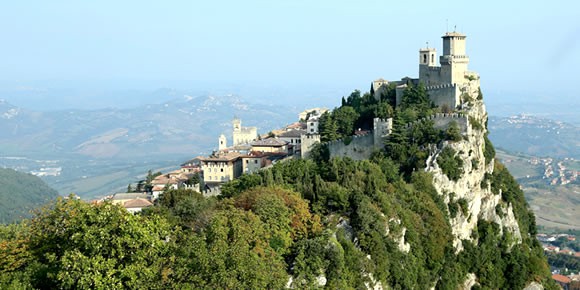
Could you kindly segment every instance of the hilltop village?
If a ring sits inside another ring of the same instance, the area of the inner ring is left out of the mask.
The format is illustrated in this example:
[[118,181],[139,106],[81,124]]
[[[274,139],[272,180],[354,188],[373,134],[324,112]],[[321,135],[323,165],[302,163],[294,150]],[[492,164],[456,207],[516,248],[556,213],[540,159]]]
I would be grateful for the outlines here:
[[[298,121],[265,134],[258,134],[258,127],[244,127],[240,118],[234,118],[232,122],[232,142],[223,134],[218,137],[218,149],[208,156],[199,156],[181,164],[180,169],[165,174],[149,172],[146,179],[139,182],[135,188],[129,187],[126,193],[118,193],[105,197],[115,203],[123,205],[132,212],[139,211],[145,207],[152,206],[154,202],[164,190],[181,188],[197,190],[207,196],[219,195],[221,185],[245,174],[251,174],[286,160],[300,158],[308,158],[313,145],[321,142],[321,133],[319,129],[320,117],[329,110],[322,108],[311,108],[298,114]],[[445,129],[452,123],[457,124],[465,134],[470,128],[467,116],[454,112],[467,102],[468,95],[481,95],[479,88],[479,75],[468,70],[469,58],[466,54],[466,35],[455,32],[447,32],[443,37],[443,55],[439,57],[437,65],[437,52],[435,48],[426,47],[419,50],[419,78],[405,77],[398,81],[390,81],[380,78],[371,83],[371,90],[378,101],[390,89],[394,89],[396,105],[400,105],[406,89],[410,86],[423,85],[432,103],[440,108],[442,113],[429,117],[436,129]],[[385,140],[393,130],[393,118],[373,118],[372,130],[355,130],[353,137],[325,142],[331,157],[347,156],[355,160],[368,159],[375,149],[383,147]],[[408,129],[414,124],[406,124]]]

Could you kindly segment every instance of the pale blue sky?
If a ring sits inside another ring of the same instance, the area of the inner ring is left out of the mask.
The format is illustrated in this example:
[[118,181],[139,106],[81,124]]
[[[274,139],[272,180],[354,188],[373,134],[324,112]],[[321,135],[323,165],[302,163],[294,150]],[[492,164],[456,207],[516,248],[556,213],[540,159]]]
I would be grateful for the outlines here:
[[560,95],[571,99],[579,95],[576,87],[580,82],[580,6],[577,1],[496,1],[256,1],[33,1],[20,0],[0,2],[0,81],[7,86],[42,80],[64,88],[84,83],[113,84],[120,89],[140,89],[139,86],[162,87],[180,86],[184,89],[195,83],[267,85],[272,87],[309,86],[315,91],[318,86],[368,90],[371,81],[379,77],[398,79],[404,76],[418,76],[418,50],[427,41],[441,52],[440,36],[445,32],[447,18],[450,30],[457,24],[457,30],[468,35],[467,49],[471,59],[470,69],[480,72],[484,89],[495,92],[523,90],[524,93]]

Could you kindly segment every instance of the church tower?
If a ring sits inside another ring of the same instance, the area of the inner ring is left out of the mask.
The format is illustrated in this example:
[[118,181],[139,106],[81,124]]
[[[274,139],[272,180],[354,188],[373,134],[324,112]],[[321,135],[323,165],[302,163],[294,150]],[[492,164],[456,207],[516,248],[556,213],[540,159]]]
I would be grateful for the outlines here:
[[442,80],[444,83],[461,84],[466,82],[466,75],[469,58],[466,54],[466,35],[456,32],[447,32],[443,37],[443,54],[440,58]]
[[219,145],[218,149],[219,151],[223,150],[227,148],[227,139],[225,135],[223,134],[221,134],[219,138]]

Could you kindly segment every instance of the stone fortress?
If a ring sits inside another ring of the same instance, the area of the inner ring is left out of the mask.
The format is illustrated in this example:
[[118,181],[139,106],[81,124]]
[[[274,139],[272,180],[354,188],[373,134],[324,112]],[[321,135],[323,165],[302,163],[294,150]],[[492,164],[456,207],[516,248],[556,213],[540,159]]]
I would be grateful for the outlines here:
[[[443,42],[443,55],[439,57],[439,65],[436,64],[437,52],[435,48],[426,47],[419,50],[419,78],[403,78],[399,81],[389,81],[381,78],[373,81],[371,85],[377,99],[382,95],[389,86],[394,86],[396,90],[396,105],[400,105],[405,89],[410,85],[424,85],[430,100],[444,111],[451,111],[461,108],[468,99],[479,94],[480,80],[478,73],[468,71],[469,58],[466,54],[466,35],[456,32],[448,32],[442,36]],[[376,118],[372,121],[374,126],[372,132],[361,132],[346,140],[340,139],[326,143],[331,157],[347,156],[356,160],[367,159],[375,148],[382,148],[384,139],[391,133],[393,122],[391,118],[384,120]],[[405,126],[409,128],[418,123],[428,120],[433,121],[435,128],[444,130],[453,122],[457,124],[463,134],[469,134],[470,130],[469,119],[465,115],[454,113],[440,113]],[[310,146],[320,140],[320,136],[316,134],[305,135],[302,145],[302,156],[307,158]]]
[[469,58],[466,54],[466,35],[456,32],[448,32],[442,36],[443,42],[443,55],[439,57],[439,66],[436,62],[437,58],[437,52],[435,48],[426,47],[419,50],[419,78],[404,78],[399,81],[394,81],[390,82],[383,79],[376,80],[371,84],[376,96],[379,96],[392,82],[396,89],[396,105],[400,104],[403,94],[409,83],[416,85],[421,84],[425,86],[430,98],[437,107],[446,107],[452,110],[458,107],[463,103],[462,96],[471,93],[472,88],[479,88],[479,76],[477,73],[468,71]]

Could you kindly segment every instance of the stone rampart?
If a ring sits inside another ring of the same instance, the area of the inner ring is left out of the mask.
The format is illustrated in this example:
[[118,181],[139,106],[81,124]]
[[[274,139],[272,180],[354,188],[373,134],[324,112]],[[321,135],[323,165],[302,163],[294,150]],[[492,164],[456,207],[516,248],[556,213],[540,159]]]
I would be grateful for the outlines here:
[[322,143],[327,147],[329,152],[330,158],[337,157],[349,157],[354,160],[362,160],[370,158],[372,152],[374,148],[374,134],[372,132],[362,135],[354,135],[347,138],[351,140],[345,144],[345,139],[340,139],[328,142]]

